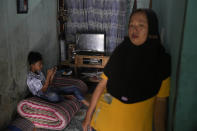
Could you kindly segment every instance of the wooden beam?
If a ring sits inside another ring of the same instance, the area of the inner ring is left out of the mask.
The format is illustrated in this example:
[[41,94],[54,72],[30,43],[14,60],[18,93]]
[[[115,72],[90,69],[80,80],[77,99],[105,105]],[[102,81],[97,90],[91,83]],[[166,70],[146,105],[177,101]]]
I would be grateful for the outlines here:
[[137,8],[137,0],[134,0],[134,2],[132,12],[134,12]]
[[149,7],[149,9],[152,9],[152,0],[150,0]]

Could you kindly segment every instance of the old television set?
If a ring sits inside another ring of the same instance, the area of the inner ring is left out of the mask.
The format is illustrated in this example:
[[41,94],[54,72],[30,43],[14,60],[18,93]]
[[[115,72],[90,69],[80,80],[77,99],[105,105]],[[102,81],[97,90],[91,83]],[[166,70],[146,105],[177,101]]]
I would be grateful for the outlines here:
[[76,34],[76,53],[81,54],[92,54],[90,53],[95,54],[100,54],[105,53],[105,34],[103,33],[78,33],[80,34]]

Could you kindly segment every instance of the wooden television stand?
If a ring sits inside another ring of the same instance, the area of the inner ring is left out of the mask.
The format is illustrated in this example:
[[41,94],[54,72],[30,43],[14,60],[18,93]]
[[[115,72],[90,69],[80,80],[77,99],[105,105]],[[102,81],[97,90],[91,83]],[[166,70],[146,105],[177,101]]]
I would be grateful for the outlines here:
[[[105,66],[107,63],[109,59],[109,56],[99,55],[81,55],[77,54],[76,56],[75,54],[75,59],[74,63],[70,63],[67,61],[61,63],[61,65],[66,66],[72,67],[74,68],[75,76],[79,77],[83,72],[81,72],[80,73],[79,68],[90,68],[88,69],[92,68],[96,70],[99,69],[97,70],[102,70]],[[97,80],[90,78],[89,81],[92,82],[99,82],[99,80]]]
[[94,68],[104,68],[104,67],[106,64],[109,58],[109,56],[104,56],[100,55],[96,56],[98,55],[76,55],[75,58],[75,66],[78,67]]
[[[107,63],[109,59],[109,56],[99,55],[76,55],[75,58],[76,73],[79,77],[81,72],[79,73],[77,69],[80,68],[93,68],[97,70],[100,69],[98,70],[102,70],[105,66]],[[88,77],[90,78],[86,79],[86,81],[93,82],[99,82],[100,80],[101,79],[97,77],[93,78],[95,77]]]

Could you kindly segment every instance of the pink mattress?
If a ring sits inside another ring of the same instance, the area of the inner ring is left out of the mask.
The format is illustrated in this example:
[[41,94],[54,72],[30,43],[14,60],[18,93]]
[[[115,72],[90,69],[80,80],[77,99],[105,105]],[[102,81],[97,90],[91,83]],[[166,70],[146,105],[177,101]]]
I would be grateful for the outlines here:
[[23,117],[31,121],[37,128],[41,128],[57,130],[61,130],[65,128],[69,123],[71,119],[80,108],[81,107],[81,103],[75,98],[74,97],[70,99],[66,100],[62,102],[57,103],[53,103],[47,102],[41,99],[36,97],[32,97],[21,101],[18,105],[17,108],[18,113]]

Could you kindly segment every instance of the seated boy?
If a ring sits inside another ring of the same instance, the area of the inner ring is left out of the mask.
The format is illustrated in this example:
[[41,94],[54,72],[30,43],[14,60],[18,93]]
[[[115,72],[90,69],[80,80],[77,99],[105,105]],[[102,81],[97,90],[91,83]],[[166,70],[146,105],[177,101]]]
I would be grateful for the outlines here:
[[89,104],[84,98],[78,88],[74,86],[55,87],[50,86],[50,83],[51,85],[53,79],[56,72],[56,67],[52,68],[47,70],[47,72],[46,79],[43,73],[41,71],[43,66],[42,61],[42,56],[40,53],[36,52],[30,52],[28,56],[28,62],[30,66],[30,68],[27,77],[27,84],[31,93],[35,96],[36,96],[49,101],[52,102],[58,102],[64,99],[61,95],[67,95],[74,94],[74,96],[84,104],[87,106],[89,106]]

